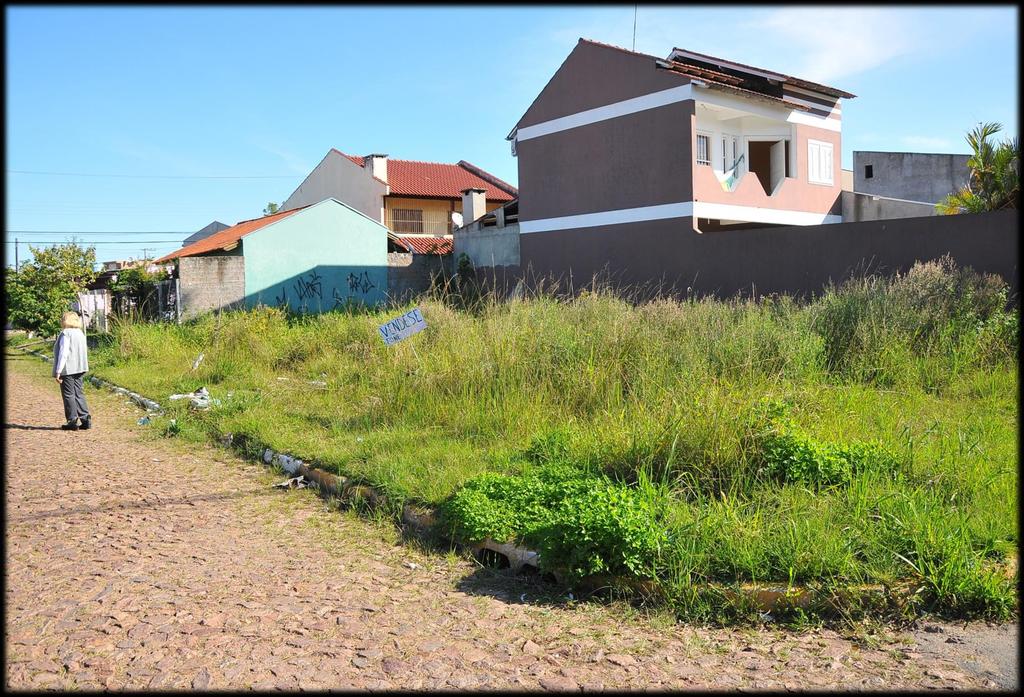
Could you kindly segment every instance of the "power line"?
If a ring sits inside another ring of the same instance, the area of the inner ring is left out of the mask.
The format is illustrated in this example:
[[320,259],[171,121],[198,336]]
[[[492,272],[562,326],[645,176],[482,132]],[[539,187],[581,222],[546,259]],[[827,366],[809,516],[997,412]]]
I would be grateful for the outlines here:
[[20,174],[54,176],[89,177],[123,178],[142,179],[208,179],[219,180],[242,179],[291,179],[302,175],[297,174],[287,175],[149,175],[127,174],[82,173],[64,172],[17,170],[5,170],[9,174]]
[[64,235],[91,234],[134,234],[177,235],[193,235],[195,231],[190,232],[184,231],[89,231],[66,231],[52,230],[48,231],[28,230],[7,230],[7,234],[41,234]]
[[[87,246],[102,244],[123,244],[133,245],[146,244],[172,244],[179,245],[183,241],[179,240],[127,240],[111,241],[107,240],[95,241],[84,243]],[[28,241],[25,243],[34,245],[57,244],[64,244],[69,241],[66,239],[62,240],[46,240]],[[18,242],[13,240],[7,240],[4,244],[18,244]]]

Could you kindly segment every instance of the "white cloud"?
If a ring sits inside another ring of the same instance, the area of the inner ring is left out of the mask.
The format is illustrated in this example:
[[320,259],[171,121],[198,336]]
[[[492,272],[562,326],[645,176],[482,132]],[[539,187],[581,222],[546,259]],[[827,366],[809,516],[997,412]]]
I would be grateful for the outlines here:
[[950,150],[954,145],[948,138],[913,135],[900,137],[900,142],[904,145],[918,148]]
[[[692,8],[640,7],[637,20],[635,50],[665,57],[673,47],[685,48],[825,83],[879,67],[900,56],[920,51],[925,45],[921,13],[912,8],[852,7],[787,7],[769,11],[752,7],[731,9],[699,7]],[[567,54],[578,37],[586,37],[628,48],[632,45],[633,7],[613,7],[584,13],[575,11],[570,19],[555,23],[548,31],[549,42]]]
[[127,158],[140,161],[145,164],[145,169],[139,170],[143,173],[171,173],[176,175],[199,176],[207,174],[211,171],[209,165],[191,156],[181,149],[167,147],[158,143],[136,138],[129,134],[116,134],[109,138],[110,150]]
[[305,160],[289,150],[277,146],[260,140],[250,139],[250,143],[257,148],[280,158],[289,170],[298,174],[307,174],[312,170],[313,166],[307,166]]
[[801,7],[780,9],[753,25],[761,27],[768,40],[780,39],[792,47],[797,57],[791,75],[826,82],[879,67],[899,56],[913,52],[919,46],[919,34],[915,25],[904,11],[871,7],[834,8]]

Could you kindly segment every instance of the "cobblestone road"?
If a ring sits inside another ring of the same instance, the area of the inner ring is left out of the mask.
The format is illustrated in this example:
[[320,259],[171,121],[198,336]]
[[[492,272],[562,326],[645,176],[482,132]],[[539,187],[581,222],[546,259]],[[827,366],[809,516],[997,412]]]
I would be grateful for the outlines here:
[[673,625],[594,603],[544,603],[533,600],[536,585],[504,578],[451,555],[425,554],[399,543],[392,528],[333,510],[309,491],[279,491],[268,485],[282,478],[214,449],[157,439],[135,423],[140,412],[109,393],[87,389],[97,425],[88,433],[55,431],[62,414],[58,391],[39,359],[9,355],[6,360],[6,684],[8,688],[536,689],[574,690],[711,687],[789,689],[995,688],[980,669],[971,673],[949,656],[923,649],[908,636],[892,635],[876,645],[850,641],[827,629],[805,632],[706,629]]

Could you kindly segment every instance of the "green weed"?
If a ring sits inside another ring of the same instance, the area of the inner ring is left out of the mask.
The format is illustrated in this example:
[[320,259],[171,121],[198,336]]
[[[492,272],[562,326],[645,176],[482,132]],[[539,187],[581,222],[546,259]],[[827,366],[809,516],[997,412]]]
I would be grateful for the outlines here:
[[[353,308],[308,317],[268,308],[208,315],[178,326],[122,322],[89,357],[95,374],[157,399],[187,438],[213,439],[222,433],[312,461],[383,490],[390,500],[445,504],[448,523],[465,537],[526,540],[567,574],[620,573],[659,579],[680,614],[692,617],[754,616],[708,589],[707,583],[817,583],[834,590],[854,583],[913,584],[917,606],[970,616],[1000,617],[1018,604],[1011,580],[994,572],[1017,543],[1017,365],[1019,314],[1000,281],[938,259],[891,278],[861,274],[804,303],[791,298],[658,300],[636,305],[596,286],[572,298],[545,289],[510,302],[456,286],[415,300],[429,324],[426,331],[388,348],[375,328],[414,304],[379,309]],[[221,405],[204,412],[165,398],[205,386]]]

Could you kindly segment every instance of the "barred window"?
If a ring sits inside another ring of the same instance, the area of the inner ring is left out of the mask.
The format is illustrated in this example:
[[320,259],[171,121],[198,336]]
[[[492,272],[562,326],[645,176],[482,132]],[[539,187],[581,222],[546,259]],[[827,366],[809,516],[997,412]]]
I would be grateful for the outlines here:
[[392,209],[392,228],[395,233],[423,233],[423,211],[416,209]]
[[698,165],[711,165],[710,154],[710,137],[706,134],[697,134],[697,148],[696,161]]

